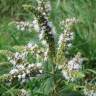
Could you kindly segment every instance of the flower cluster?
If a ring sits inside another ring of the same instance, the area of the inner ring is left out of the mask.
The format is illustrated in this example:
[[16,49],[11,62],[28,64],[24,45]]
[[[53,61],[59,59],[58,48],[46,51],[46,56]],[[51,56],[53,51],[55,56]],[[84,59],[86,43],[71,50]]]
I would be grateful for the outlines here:
[[[12,54],[12,52],[11,51],[11,56],[8,57],[8,60],[13,66],[7,75],[6,73],[5,75],[6,79],[4,81],[8,81],[5,83],[10,86],[10,84],[18,83],[18,81],[21,85],[26,83],[27,81],[31,80],[35,77],[45,77],[41,81],[48,78],[48,81],[51,75],[52,80],[50,79],[52,81],[52,85],[54,81],[55,88],[53,87],[54,89],[52,89],[54,96],[56,96],[55,93],[55,91],[57,95],[60,89],[58,85],[59,85],[61,85],[62,82],[61,81],[65,80],[65,84],[67,80],[68,84],[69,82],[73,84],[76,80],[76,84],[78,83],[77,81],[82,80],[82,77],[87,74],[83,74],[82,70],[81,72],[84,59],[85,58],[81,57],[81,53],[79,52],[73,57],[67,57],[69,53],[70,48],[72,48],[72,42],[74,39],[74,33],[72,29],[73,25],[79,22],[79,20],[74,17],[72,18],[68,18],[60,23],[63,25],[63,33],[61,33],[60,37],[59,37],[57,46],[56,48],[55,34],[56,32],[52,22],[49,21],[49,17],[51,9],[51,6],[50,1],[46,0],[36,0],[37,2],[38,3],[34,3],[38,5],[37,7],[29,6],[29,11],[31,10],[34,15],[34,18],[32,22],[26,21],[21,21],[15,22],[17,29],[23,31],[27,31],[31,32],[33,28],[39,35],[39,40],[38,44],[34,44],[31,42],[29,42],[25,47],[24,45],[24,50],[20,51],[16,51],[18,52]],[[85,83],[84,94],[87,96],[96,96],[96,91],[94,91],[93,86],[91,88],[93,89],[88,89]],[[24,96],[31,96],[25,89],[21,89],[19,94],[17,95]],[[43,64],[47,64],[45,63],[50,64],[47,66],[43,66]],[[44,89],[47,84],[45,81],[44,84]],[[54,76],[60,76],[62,77],[58,79],[57,77]],[[2,79],[1,78],[0,82],[1,84]],[[59,84],[57,85],[56,86],[57,82]],[[85,80],[86,82],[86,78],[84,78]],[[75,84],[71,86],[73,87]],[[69,84],[68,88],[70,86]],[[52,92],[47,92],[50,93]],[[60,75],[59,73],[60,71]]]
[[25,64],[26,61],[27,63],[27,58],[26,60],[28,52],[26,51],[21,53],[17,52],[11,57],[8,57],[9,62],[14,66],[18,65],[19,64]]
[[37,0],[38,6],[37,10],[38,9],[41,13],[42,12],[43,15],[49,15],[52,8],[51,7],[50,1],[42,0]]
[[78,22],[80,21],[74,17],[73,18],[69,18],[65,20],[64,25],[65,23],[65,27],[67,30],[71,30],[70,29],[72,25],[77,23]]
[[50,27],[52,29],[49,30],[49,34],[54,36],[56,33],[54,26],[53,26],[52,22],[49,22],[46,18],[45,24],[43,21],[41,27],[40,26],[39,37],[40,40],[44,39],[44,34],[46,30],[46,27]]
[[[42,64],[43,62],[47,61],[48,57],[48,48],[46,49],[47,48],[43,48],[37,45],[38,44],[34,44],[30,42],[24,47],[24,50],[20,52],[18,52],[11,54],[12,55],[8,57],[9,62],[13,65],[13,67],[9,73],[10,79],[8,80],[13,81],[15,79],[17,79],[22,82],[24,82],[30,78],[34,76],[38,76],[37,75],[42,73],[43,72],[42,69]],[[35,56],[36,61],[35,62],[37,63],[32,64],[34,63],[30,64],[28,60],[28,55],[31,54],[34,58]],[[41,61],[42,63],[40,63]]]
[[[43,48],[36,44],[34,44],[30,42],[25,46],[23,46],[25,47],[21,49],[23,49],[22,51],[17,48],[17,47],[15,48],[19,50],[18,51],[15,53],[10,52],[12,53],[8,55],[8,59],[9,61],[13,66],[9,73],[8,72],[8,76],[6,78],[8,79],[4,80],[8,82],[7,84],[12,84],[15,80],[20,82],[21,84],[26,82],[33,77],[40,76],[38,75],[42,74],[43,70],[43,65],[42,67],[43,62],[47,61],[48,59],[48,53],[49,49],[45,47]],[[34,63],[30,63],[28,60],[29,56],[28,58],[29,54],[33,55],[31,56],[35,58],[35,62]]]
[[29,92],[24,89],[20,89],[20,91],[18,95],[19,96],[31,96],[30,92]]
[[95,86],[92,84],[85,84],[86,87],[85,87],[83,91],[84,91],[85,96],[96,96],[96,83]]
[[59,49],[61,47],[62,43],[66,46],[67,46],[67,48],[71,46],[72,46],[72,41],[74,38],[74,32],[71,31],[71,26],[79,21],[74,17],[75,18],[70,18],[69,20],[69,18],[64,21],[63,21],[62,25],[63,24],[65,28],[64,27],[64,32],[60,35],[58,45],[59,43]]
[[[36,10],[36,8],[33,8],[34,11],[33,11],[38,21],[39,26],[40,30],[39,33],[39,37],[42,41],[42,38],[47,41],[46,42],[48,44],[49,52],[49,54],[52,58],[54,54],[55,56],[55,42],[53,33],[56,33],[52,31],[54,31],[53,27],[52,29],[53,26],[51,22],[49,22],[47,12],[49,12],[50,8],[47,6],[50,6],[50,3],[48,0],[49,3],[45,2],[47,1],[44,2],[44,0],[43,1],[41,0],[36,2],[38,2],[38,6]],[[46,41],[42,42],[44,43]]]
[[46,59],[47,58],[46,54],[47,55],[46,53],[42,53],[43,51],[44,50],[39,50],[37,45],[35,44],[34,46],[33,44],[29,42],[25,48],[24,51],[20,52],[16,52],[15,55],[14,53],[12,57],[8,57],[9,62],[13,65],[13,67],[9,73],[9,75],[10,79],[8,80],[13,81],[16,79],[19,81],[21,81],[21,83],[24,83],[25,82],[32,77],[37,76],[43,72],[42,69],[42,63],[38,62],[40,61],[42,60],[37,60],[36,63],[32,64],[34,63],[30,64],[28,60],[28,55],[29,53],[33,55],[33,56],[37,56],[34,58],[39,58],[41,54],[45,55],[45,58],[42,59]]
[[61,27],[68,31],[69,29],[70,31],[71,26],[77,23],[78,22],[80,21],[74,17],[72,18],[67,18],[67,19],[60,22]]
[[40,30],[39,26],[38,21],[35,17],[32,22],[34,30],[37,32],[41,31]]
[[65,27],[63,32],[60,36],[58,42],[59,47],[58,45],[57,55],[56,62],[60,64],[63,64],[64,60],[65,62],[66,57],[63,57],[67,54],[69,54],[69,49],[72,45],[72,42],[74,38],[74,32],[71,31],[71,29],[72,25],[78,22],[78,20],[74,18],[70,19],[66,19],[64,22],[64,26],[65,24],[64,28]]
[[36,63],[38,64],[34,64],[20,65],[16,65],[15,68],[14,68],[9,72],[10,78],[9,80],[12,82],[13,81],[16,79],[18,79],[19,82],[20,80],[22,84],[23,83],[27,81],[29,79],[31,79],[31,77],[37,76],[42,73],[42,64],[40,63]]
[[39,28],[38,22],[36,18],[34,18],[32,22],[26,21],[16,21],[15,23],[16,27],[18,30],[31,32],[33,28],[36,32],[39,32],[40,29]]
[[15,24],[16,24],[16,28],[19,30],[23,31],[27,31],[31,32],[31,31],[33,27],[33,23],[26,21],[16,21]]
[[82,68],[82,64],[84,60],[81,56],[80,52],[79,54],[78,52],[77,55],[73,58],[67,62],[66,67],[64,63],[64,65],[58,65],[58,68],[62,70],[62,75],[63,75],[65,79],[70,80],[74,80],[75,79],[73,75],[74,75],[75,72],[79,72]]
[[60,35],[58,43],[60,49],[62,43],[64,43],[66,48],[66,49],[71,47],[72,45],[72,41],[74,38],[74,33],[72,32],[68,32],[66,31]]
[[49,57],[52,57],[52,59],[55,55],[55,50],[56,52],[55,45],[55,37],[54,39],[55,35],[54,37],[55,29],[56,28],[54,28],[52,23],[48,21],[50,20],[48,20],[49,18],[48,13],[50,13],[51,9],[51,5],[49,1],[39,0],[37,0],[37,7],[29,6],[31,5],[27,6],[28,5],[23,6],[26,10],[27,11],[31,11],[34,15],[37,21],[35,22],[37,22],[36,26],[40,25],[39,26],[39,28],[36,28],[40,30],[36,32],[39,32],[39,39],[43,41],[41,41],[43,46],[44,44],[48,47],[45,48],[49,48],[49,52],[48,53]]
[[38,50],[39,46],[36,44],[31,43],[33,42],[29,42],[26,46],[26,51],[30,51],[29,50],[33,53],[34,53]]
[[[36,44],[31,44],[33,43],[29,42],[26,47],[26,50],[34,56],[35,56],[35,57],[38,63],[39,61],[42,62],[47,61],[48,57],[48,53],[49,49],[45,46],[41,47]],[[42,40],[41,44],[44,45],[45,45],[45,42],[44,44]]]
[[77,54],[74,58],[73,57],[71,61],[70,59],[68,62],[68,67],[69,71],[74,70],[80,70],[82,68],[81,65],[83,62],[83,58],[81,58],[81,53],[77,53]]
[[96,96],[96,92],[93,90],[86,90],[84,91],[85,95],[86,96]]
[[71,31],[71,29],[72,25],[78,22],[79,21],[75,18],[68,19],[70,18],[67,19],[61,23],[63,24],[61,25],[64,25],[64,32],[60,35],[58,43],[59,47],[58,48],[57,59],[60,64],[59,66],[58,64],[58,68],[61,69],[62,69],[62,73],[65,78],[65,79],[69,80],[73,80],[74,78],[72,74],[75,74],[73,72],[81,71],[79,70],[82,69],[83,58],[81,58],[81,53],[78,52],[76,56],[70,60],[66,60],[68,59],[65,57],[64,57],[67,52],[68,54],[68,47],[69,49],[72,45],[72,42],[74,38],[74,32]]

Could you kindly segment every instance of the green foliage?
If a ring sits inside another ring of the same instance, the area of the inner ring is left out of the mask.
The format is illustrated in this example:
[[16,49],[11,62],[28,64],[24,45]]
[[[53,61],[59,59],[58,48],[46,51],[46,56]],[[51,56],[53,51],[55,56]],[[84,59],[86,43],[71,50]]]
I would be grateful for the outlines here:
[[[86,77],[89,81],[89,85],[91,83],[96,83],[96,36],[96,11],[95,13],[96,7],[96,0],[49,0],[51,1],[52,9],[51,15],[48,20],[51,20],[55,26],[57,34],[57,35],[56,39],[60,34],[63,31],[61,27],[60,23],[63,19],[73,17],[77,17],[80,21],[80,23],[73,26],[72,30],[75,34],[75,38],[73,42],[73,47],[69,50],[70,54],[68,54],[68,57],[73,57],[77,52],[81,52],[83,56],[87,58],[84,63],[83,68],[84,69],[79,72],[73,73],[73,77],[77,77],[79,79],[73,82],[67,81],[62,77],[61,72],[62,71],[56,69],[54,70],[55,74],[54,76],[52,72],[51,73],[53,65],[52,67],[53,62],[49,61],[44,63],[44,72],[45,72],[44,76],[39,77],[35,77],[30,80],[25,85],[19,86],[19,84],[10,86],[10,87],[0,83],[0,96],[16,96],[20,89],[24,88],[28,90],[30,89],[31,91],[31,95],[34,96],[53,96],[52,94],[56,93],[55,94],[54,96],[84,96],[84,95],[79,93],[83,93],[82,90],[84,87],[84,82],[83,82]],[[35,1],[33,0],[0,0],[0,19],[1,17],[0,24],[0,77],[2,78],[3,74],[5,74],[9,72],[12,67],[9,63],[7,58],[8,52],[5,51],[7,50],[13,52],[19,51],[20,50],[21,52],[22,48],[21,47],[26,45],[29,41],[32,41],[38,43],[37,36],[36,38],[37,34],[33,29],[32,32],[23,31],[23,32],[17,29],[16,28],[14,24],[11,24],[13,20],[18,20],[16,21],[23,20],[27,20],[31,21],[33,19],[34,15],[25,11],[22,6],[25,4],[25,5],[30,4],[31,6],[35,5]],[[28,59],[30,63],[37,61],[35,60],[37,59],[32,56],[32,54],[28,54],[29,58]],[[59,40],[57,38],[56,42]],[[56,92],[53,91],[55,90]]]

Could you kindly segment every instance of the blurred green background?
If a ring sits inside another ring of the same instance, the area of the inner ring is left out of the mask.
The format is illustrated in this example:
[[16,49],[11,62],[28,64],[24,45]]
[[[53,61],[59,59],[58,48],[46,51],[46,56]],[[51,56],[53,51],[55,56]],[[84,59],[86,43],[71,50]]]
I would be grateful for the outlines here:
[[[75,34],[75,38],[74,39],[72,48],[68,51],[70,51],[70,57],[74,57],[74,56],[77,52],[81,52],[83,56],[87,58],[88,60],[88,61],[83,63],[84,68],[83,72],[86,69],[93,69],[91,70],[88,78],[89,78],[95,74],[94,78],[96,79],[96,36],[96,0],[50,0],[52,6],[52,10],[50,15],[49,20],[52,21],[52,22],[55,27],[56,31],[56,43],[58,40],[59,35],[60,35],[63,31],[62,27],[60,23],[61,22],[67,18],[71,18],[76,17],[78,20],[79,18],[79,23],[73,26],[72,30]],[[24,10],[22,6],[26,4],[30,4],[30,5],[34,6],[36,0],[0,0],[0,76],[2,76],[7,73],[9,72],[12,67],[11,63],[10,65],[7,58],[8,52],[17,52],[16,47],[20,47],[24,46],[30,41],[37,43],[38,43],[37,33],[33,30],[32,29],[30,33],[28,30],[24,31],[18,30],[14,24],[13,25],[13,21],[27,21],[32,22],[33,18],[34,17],[32,13],[28,13]],[[52,80],[49,78],[43,81],[46,82],[43,84],[40,80],[38,82],[37,79],[29,82],[27,86],[19,87],[21,88],[25,87],[24,88],[29,86],[31,90],[38,93],[37,91],[41,92],[38,88],[40,87],[42,91],[42,89],[40,85],[41,83],[42,87],[45,83],[46,88],[45,86],[44,88],[47,94],[47,91],[52,88],[48,87],[52,84]],[[77,87],[75,83],[68,83],[66,82],[68,81],[64,81],[63,83],[62,81],[62,86],[64,86],[65,96],[78,96],[80,95],[75,95],[72,93],[71,95],[71,90],[69,93],[69,89],[72,90],[73,90],[74,87],[73,86]],[[16,90],[15,91],[11,91],[15,88],[14,87],[10,88],[9,87],[6,89],[6,87],[2,84],[0,84],[0,94],[7,92],[6,90],[8,90],[9,93],[12,92],[12,95],[18,88],[18,86],[16,86]],[[63,92],[63,90],[61,90],[62,96],[64,95]],[[67,86],[63,85],[66,83],[69,85]],[[1,95],[4,96],[11,96],[6,93],[8,95]],[[33,95],[36,96],[43,96],[41,95]],[[84,83],[83,81],[81,86],[85,86],[82,84]],[[78,79],[77,82],[78,84]]]
[[[89,60],[89,62],[85,63],[86,68],[91,68],[96,69],[95,65],[96,59],[96,0],[50,0],[52,5],[52,10],[50,18],[49,18],[53,23],[56,29],[57,35],[58,38],[59,34],[63,32],[63,31],[60,24],[61,21],[67,18],[77,17],[80,21],[80,23],[74,26],[73,30],[75,33],[75,38],[73,44],[73,46],[70,52],[73,56],[78,51],[83,53],[83,56],[87,57]],[[31,4],[33,7],[36,0],[0,0],[0,50],[14,50],[13,47],[14,46],[20,46],[25,45],[30,41],[35,41],[36,39],[37,34],[36,33],[33,29],[32,32],[22,31],[18,30],[11,22],[15,21],[26,20],[32,21],[33,16],[32,16],[31,12],[30,14],[26,12],[25,11],[22,6],[24,4]],[[0,63],[3,67],[1,68],[0,66],[0,73],[2,73],[6,69],[8,70],[8,68],[6,68],[4,69],[5,64],[4,67],[2,64],[2,62],[6,62],[6,57],[1,54],[0,57]]]

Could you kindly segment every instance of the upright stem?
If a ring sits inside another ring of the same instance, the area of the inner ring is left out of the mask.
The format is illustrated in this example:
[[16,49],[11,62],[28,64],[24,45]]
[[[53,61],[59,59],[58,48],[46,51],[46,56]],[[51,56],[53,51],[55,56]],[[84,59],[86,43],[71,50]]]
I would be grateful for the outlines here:
[[38,20],[39,27],[42,28],[43,28],[44,34],[44,38],[48,44],[49,48],[49,57],[51,61],[50,63],[52,64],[52,71],[54,83],[54,90],[52,94],[52,96],[57,96],[56,93],[56,87],[55,89],[56,84],[55,73],[55,63],[56,49],[54,35],[52,33],[52,28],[49,23],[48,19],[45,15],[41,14],[43,13],[39,11],[35,8],[32,8],[32,6],[29,10],[31,9],[31,12],[33,12]]

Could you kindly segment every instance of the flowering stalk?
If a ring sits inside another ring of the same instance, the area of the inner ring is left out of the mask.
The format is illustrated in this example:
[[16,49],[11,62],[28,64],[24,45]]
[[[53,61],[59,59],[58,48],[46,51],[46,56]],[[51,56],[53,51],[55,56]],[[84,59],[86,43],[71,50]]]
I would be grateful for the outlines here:
[[[22,83],[23,82],[27,82],[25,81],[31,78],[31,77],[35,77],[41,74],[42,74],[43,70],[42,72],[42,63],[39,62],[38,64],[38,62],[30,64],[28,60],[28,52],[31,52],[32,54],[36,53],[34,54],[40,54],[38,53],[39,49],[36,47],[39,47],[35,45],[31,45],[28,43],[29,44],[25,47],[24,47],[22,52],[18,52],[14,53],[11,52],[11,54],[8,54],[8,60],[13,66],[11,70],[8,74],[5,74],[5,75],[0,77],[0,82],[5,82],[6,84],[7,80],[10,84],[11,83],[13,82],[14,84],[14,81],[18,81],[18,80]],[[3,77],[3,79],[1,78]]]
[[83,91],[84,91],[85,96],[96,96],[96,84],[94,87],[94,85],[90,83],[91,84],[85,84],[85,87]]
[[[44,38],[48,44],[49,48],[49,56],[52,60],[55,56],[55,41],[54,36],[52,32],[52,26],[51,28],[50,24],[48,20],[48,17],[42,12],[35,8],[30,6],[26,6],[24,7],[28,9],[26,10],[30,10],[33,14],[34,13],[38,21],[39,27],[40,27],[40,31],[42,31],[43,29],[44,33]],[[45,9],[43,3],[42,6],[43,4],[42,8]]]
[[18,65],[14,68],[7,74],[5,74],[2,76],[0,76],[0,83],[3,83],[7,85],[8,84],[12,85],[12,83],[13,85],[15,80],[15,82],[18,81],[22,84],[25,83],[25,82],[33,77],[39,76],[42,72],[42,69],[40,64],[35,65],[37,64],[29,64],[27,65],[23,66],[25,65]]
[[49,52],[48,51],[49,58],[51,62],[50,62],[52,66],[52,74],[53,78],[52,76],[54,83],[54,88],[52,94],[52,96],[57,96],[58,90],[57,92],[58,88],[57,90],[56,86],[55,71],[56,71],[55,64],[54,60],[55,61],[56,52],[55,39],[54,37],[52,27],[54,26],[51,26],[49,20],[48,22],[48,18],[46,12],[45,13],[46,9],[44,5],[46,4],[43,4],[44,1],[42,1],[42,4],[40,7],[42,10],[42,11],[35,8],[31,8],[31,13],[32,11],[35,15],[38,21],[39,27],[40,27],[40,31],[44,33],[43,35],[45,36],[43,36],[47,43],[48,44]]
[[[57,96],[57,92],[58,94],[56,87],[55,73],[55,64],[54,60],[55,62],[54,58],[55,60],[56,51],[55,46],[56,48],[55,44],[55,40],[54,36],[52,32],[52,26],[50,26],[50,24],[48,20],[48,17],[46,16],[47,14],[46,13],[46,9],[43,3],[45,1],[42,1],[42,6],[40,7],[44,10],[40,11],[39,10],[34,12],[37,12],[35,14],[38,20],[39,25],[42,31],[43,29],[44,31],[44,38],[48,44],[49,48],[49,57],[51,60],[52,67],[52,71],[54,83],[54,89],[52,95],[53,96]],[[44,11],[45,13],[46,14],[43,13]]]
[[67,51],[69,47],[71,47],[72,44],[71,44],[74,36],[72,35],[74,35],[72,31],[71,33],[71,29],[72,25],[78,22],[79,21],[74,18],[71,19],[66,19],[64,22],[65,27],[64,31],[60,36],[58,44],[59,44],[58,51],[57,49],[56,62],[58,64],[64,64],[64,61],[66,64],[66,59],[65,54]]

